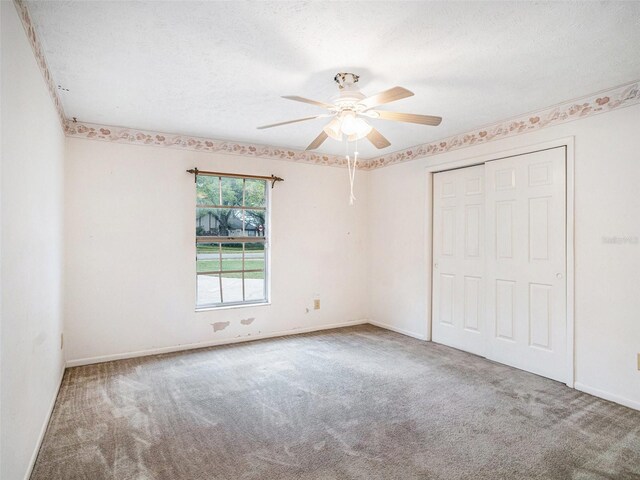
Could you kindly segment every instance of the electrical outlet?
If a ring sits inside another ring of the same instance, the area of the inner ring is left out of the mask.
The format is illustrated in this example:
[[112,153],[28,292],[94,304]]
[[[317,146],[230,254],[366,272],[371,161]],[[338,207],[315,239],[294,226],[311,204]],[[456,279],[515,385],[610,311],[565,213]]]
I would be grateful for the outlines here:
[[314,299],[314,310],[319,310],[320,308],[320,299]]

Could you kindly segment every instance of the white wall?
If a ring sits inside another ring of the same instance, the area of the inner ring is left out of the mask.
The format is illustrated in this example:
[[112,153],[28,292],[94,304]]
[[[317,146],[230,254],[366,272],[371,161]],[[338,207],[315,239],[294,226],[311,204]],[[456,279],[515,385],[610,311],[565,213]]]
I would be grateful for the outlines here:
[[1,116],[2,134],[1,157],[1,283],[2,287],[1,328],[1,454],[0,478],[8,480],[22,480],[29,471],[59,385],[64,362],[60,342],[62,322],[64,136],[56,112],[13,3],[2,1],[0,6],[1,26]]
[[[356,205],[348,206],[348,174],[346,169],[299,164],[283,161],[197,152],[147,146],[136,146],[68,138],[65,189],[67,253],[65,320],[67,358],[71,364],[99,357],[224,340],[340,324],[367,319],[366,270],[367,253],[366,218],[368,199],[366,172],[358,172],[356,180]],[[285,179],[272,190],[272,305],[201,312],[195,312],[195,179],[184,170],[194,167],[205,170],[281,176]],[[321,310],[307,312],[317,293],[321,298]],[[230,321],[228,328],[214,332],[211,323]],[[255,317],[252,325],[241,325],[240,320]]]
[[426,234],[426,215],[432,200],[426,196],[426,166],[504,151],[575,135],[575,351],[576,387],[640,409],[640,373],[637,369],[636,355],[640,352],[640,294],[640,243],[606,244],[602,237],[617,236],[640,237],[640,195],[638,191],[640,174],[640,105],[627,108],[526,134],[373,171],[370,176],[371,206],[370,238],[371,264],[370,316],[372,320],[423,338],[428,337],[427,306],[429,284],[425,256],[431,241]]

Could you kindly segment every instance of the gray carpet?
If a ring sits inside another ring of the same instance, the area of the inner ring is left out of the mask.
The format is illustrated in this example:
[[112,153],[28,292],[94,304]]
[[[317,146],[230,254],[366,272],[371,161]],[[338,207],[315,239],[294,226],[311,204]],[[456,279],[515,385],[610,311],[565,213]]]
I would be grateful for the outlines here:
[[583,394],[555,382],[440,345],[420,341],[370,326],[350,328],[68,369],[31,479],[55,479],[188,479],[301,479],[640,479],[640,412]]

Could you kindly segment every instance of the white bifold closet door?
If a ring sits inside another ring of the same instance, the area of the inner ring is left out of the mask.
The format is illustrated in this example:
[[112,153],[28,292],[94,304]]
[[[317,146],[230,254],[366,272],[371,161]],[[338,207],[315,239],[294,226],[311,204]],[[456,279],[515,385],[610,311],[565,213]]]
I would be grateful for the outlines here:
[[487,356],[493,360],[564,382],[567,378],[566,267],[566,202],[565,147],[518,156],[485,163],[486,191],[487,247],[486,292],[488,337],[489,341]]
[[567,380],[566,273],[566,202],[565,151],[563,147],[488,162],[482,165],[434,174],[433,251],[433,296],[432,337],[434,341],[484,356],[493,360],[561,381]]
[[483,282],[485,255],[484,182],[484,165],[437,173],[434,176],[433,250],[434,261],[433,270],[433,308],[432,337],[434,341],[480,355],[485,355],[485,341],[484,337],[485,325]]

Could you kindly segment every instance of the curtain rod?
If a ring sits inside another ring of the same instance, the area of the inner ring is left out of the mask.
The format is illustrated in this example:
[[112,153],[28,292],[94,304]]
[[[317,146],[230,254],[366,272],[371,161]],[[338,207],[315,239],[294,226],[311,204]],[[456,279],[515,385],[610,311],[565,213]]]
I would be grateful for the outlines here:
[[195,175],[197,180],[198,175],[214,176],[223,177],[241,178],[250,179],[259,179],[271,181],[272,189],[276,183],[274,182],[284,181],[284,179],[280,177],[274,175],[268,176],[250,175],[229,173],[206,171],[202,171],[195,168],[187,170],[187,172]]

